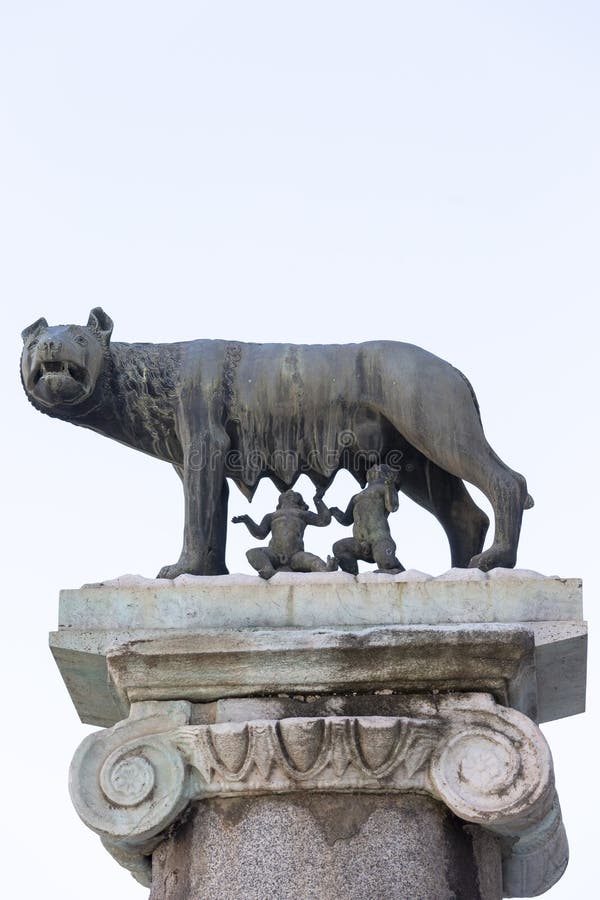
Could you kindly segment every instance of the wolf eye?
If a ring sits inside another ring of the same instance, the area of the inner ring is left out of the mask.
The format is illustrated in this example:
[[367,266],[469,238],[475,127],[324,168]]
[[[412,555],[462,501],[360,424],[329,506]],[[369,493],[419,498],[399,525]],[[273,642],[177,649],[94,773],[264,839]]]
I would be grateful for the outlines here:
[[85,345],[87,344],[87,340],[85,336],[80,334],[75,337],[75,341],[80,344]]

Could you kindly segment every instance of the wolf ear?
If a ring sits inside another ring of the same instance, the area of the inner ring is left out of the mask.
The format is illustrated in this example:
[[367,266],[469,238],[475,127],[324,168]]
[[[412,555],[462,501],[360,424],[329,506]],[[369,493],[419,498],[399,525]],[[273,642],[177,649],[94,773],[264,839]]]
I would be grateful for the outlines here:
[[104,344],[108,345],[110,340],[114,325],[113,321],[99,306],[91,310],[88,321],[87,327],[97,335]]
[[41,317],[22,331],[21,335],[24,343],[25,343],[31,338],[35,336],[43,330],[48,327],[47,320],[43,317]]

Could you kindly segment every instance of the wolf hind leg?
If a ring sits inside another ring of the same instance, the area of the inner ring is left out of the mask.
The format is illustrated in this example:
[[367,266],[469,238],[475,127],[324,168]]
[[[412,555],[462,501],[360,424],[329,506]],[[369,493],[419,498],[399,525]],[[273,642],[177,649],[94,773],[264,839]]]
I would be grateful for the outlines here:
[[401,472],[399,489],[415,502],[434,515],[443,527],[449,542],[451,557],[452,567],[466,568],[474,556],[482,551],[489,526],[489,518],[476,504],[460,479],[437,466],[421,454],[415,451]]

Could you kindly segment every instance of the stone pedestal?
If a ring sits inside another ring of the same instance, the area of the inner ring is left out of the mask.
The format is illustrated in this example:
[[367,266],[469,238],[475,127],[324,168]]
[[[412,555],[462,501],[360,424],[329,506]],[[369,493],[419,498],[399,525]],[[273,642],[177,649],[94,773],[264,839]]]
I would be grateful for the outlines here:
[[362,898],[498,900],[502,896],[534,896],[546,890],[563,874],[568,854],[549,750],[536,722],[582,710],[585,685],[585,639],[579,582],[497,569],[490,574],[458,570],[436,579],[413,572],[398,576],[278,575],[268,585],[253,577],[181,578],[173,582],[130,579],[62,593],[60,630],[50,637],[53,650],[82,719],[110,726],[84,739],[71,766],[71,795],[78,813],[120,863],[151,888],[151,900]]

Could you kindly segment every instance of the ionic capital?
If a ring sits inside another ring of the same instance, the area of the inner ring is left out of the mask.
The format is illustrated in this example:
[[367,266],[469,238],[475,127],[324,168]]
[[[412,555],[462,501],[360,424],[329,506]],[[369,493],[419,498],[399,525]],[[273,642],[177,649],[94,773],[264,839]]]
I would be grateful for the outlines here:
[[[150,852],[190,802],[214,798],[307,792],[426,793],[443,803],[462,820],[482,826],[501,837],[505,844],[505,890],[514,896],[537,893],[558,879],[566,862],[567,848],[555,791],[550,751],[538,727],[522,713],[498,705],[489,695],[475,694],[441,698],[433,711],[431,702],[421,702],[422,715],[415,714],[415,702],[410,716],[341,716],[269,719],[199,725],[189,725],[189,703],[135,703],[128,721],[87,737],[75,755],[71,769],[71,797],[80,816],[99,835],[116,858],[144,880],[141,856]],[[547,866],[539,863],[551,842],[555,868],[548,884]]]

